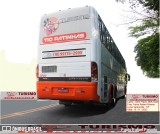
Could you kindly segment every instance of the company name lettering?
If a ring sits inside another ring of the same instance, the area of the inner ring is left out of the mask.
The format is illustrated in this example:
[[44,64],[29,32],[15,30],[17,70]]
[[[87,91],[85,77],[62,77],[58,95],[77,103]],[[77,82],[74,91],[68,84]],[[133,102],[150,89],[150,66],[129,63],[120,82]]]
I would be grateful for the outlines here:
[[87,128],[94,129],[119,129],[117,130],[122,129],[129,129],[127,128],[132,129],[130,128],[139,129],[153,129],[156,127],[153,125],[79,125],[81,129],[89,129]]
[[36,92],[18,92],[20,96],[21,95],[36,95]]
[[158,98],[158,95],[143,95],[143,98]]
[[72,17],[64,18],[60,19],[60,23],[64,23],[74,21],[86,19],[89,19],[91,17],[87,14],[83,15],[81,15]]
[[45,44],[49,44],[59,42],[66,42],[70,41],[83,40],[86,38],[86,33],[84,32],[78,32],[80,33],[76,33],[66,34],[54,36],[44,37],[43,40],[44,45]]

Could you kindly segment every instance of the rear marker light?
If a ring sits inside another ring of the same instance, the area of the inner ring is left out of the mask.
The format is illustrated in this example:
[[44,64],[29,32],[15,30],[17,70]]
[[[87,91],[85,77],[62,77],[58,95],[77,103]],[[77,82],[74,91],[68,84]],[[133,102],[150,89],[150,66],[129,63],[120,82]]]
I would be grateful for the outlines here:
[[98,79],[98,70],[97,63],[95,62],[91,62],[91,77],[92,81],[97,81]]

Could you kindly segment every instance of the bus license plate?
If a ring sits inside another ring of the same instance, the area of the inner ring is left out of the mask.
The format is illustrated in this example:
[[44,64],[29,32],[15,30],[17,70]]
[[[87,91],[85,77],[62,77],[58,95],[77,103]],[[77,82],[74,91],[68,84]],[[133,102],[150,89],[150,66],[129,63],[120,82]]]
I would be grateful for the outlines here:
[[42,66],[42,73],[50,73],[57,72],[57,66]]
[[58,92],[61,93],[68,93],[69,91],[69,89],[65,88],[58,88]]

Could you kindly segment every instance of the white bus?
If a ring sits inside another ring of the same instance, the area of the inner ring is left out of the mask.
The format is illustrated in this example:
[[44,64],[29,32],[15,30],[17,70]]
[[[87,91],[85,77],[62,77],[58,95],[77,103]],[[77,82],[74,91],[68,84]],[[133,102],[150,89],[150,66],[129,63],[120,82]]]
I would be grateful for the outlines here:
[[106,27],[97,12],[93,7],[87,6],[85,7],[77,8],[60,11],[50,14],[44,15],[41,20],[40,31],[40,37],[38,49],[38,54],[37,77],[38,78],[37,85],[37,93],[39,99],[48,99],[59,100],[60,104],[63,104],[67,106],[77,102],[89,102],[107,104],[115,104],[117,98],[126,95],[127,81],[129,81],[129,76],[126,69],[125,61],[114,42]]

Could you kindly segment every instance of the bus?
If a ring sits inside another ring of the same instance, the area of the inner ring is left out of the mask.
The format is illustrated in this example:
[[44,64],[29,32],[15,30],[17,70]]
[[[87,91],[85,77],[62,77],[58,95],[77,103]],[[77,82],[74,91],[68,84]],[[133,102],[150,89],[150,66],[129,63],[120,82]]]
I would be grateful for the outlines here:
[[125,61],[114,41],[106,27],[101,18],[97,12],[92,6],[83,7],[64,10],[42,16],[41,20],[38,50],[37,78],[37,95],[38,99],[44,99],[59,100],[59,104],[62,104],[69,107],[72,103],[87,102],[103,104],[107,104],[114,105],[119,97],[125,96],[127,88],[127,82],[131,79],[127,71]]

